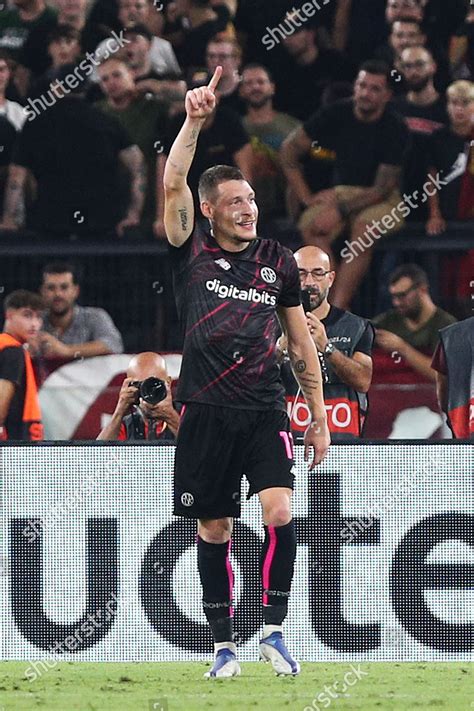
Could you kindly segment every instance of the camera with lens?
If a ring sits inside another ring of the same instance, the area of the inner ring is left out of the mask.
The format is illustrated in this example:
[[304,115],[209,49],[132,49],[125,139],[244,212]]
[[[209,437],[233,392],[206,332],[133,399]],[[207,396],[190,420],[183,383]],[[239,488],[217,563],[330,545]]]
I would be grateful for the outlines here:
[[156,405],[167,397],[167,389],[165,381],[155,377],[149,377],[142,381],[132,381],[128,384],[137,388],[137,403],[140,398],[149,405]]

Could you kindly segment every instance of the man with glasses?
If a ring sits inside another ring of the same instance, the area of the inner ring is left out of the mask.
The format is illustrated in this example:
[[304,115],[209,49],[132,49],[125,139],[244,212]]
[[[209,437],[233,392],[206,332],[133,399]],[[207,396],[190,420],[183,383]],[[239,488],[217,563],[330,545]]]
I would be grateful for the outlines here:
[[429,141],[434,132],[448,124],[445,99],[439,94],[434,85],[434,80],[437,70],[437,66],[430,51],[422,47],[410,47],[402,51],[398,66],[408,91],[394,101],[394,108],[403,116],[411,137],[411,143],[406,157],[403,174],[403,192],[414,196],[418,190],[418,209],[411,211],[407,218],[419,222],[427,219],[427,204],[420,199],[422,188],[428,174],[429,152]]
[[410,367],[429,381],[435,382],[435,373],[431,367],[431,359],[438,342],[438,330],[456,322],[455,318],[435,305],[430,296],[427,274],[417,264],[404,264],[395,269],[389,277],[389,290],[394,308],[374,318],[373,322],[376,327],[376,346],[405,361]]
[[206,65],[210,76],[215,72],[217,65],[222,66],[222,74],[218,89],[220,106],[233,110],[241,115],[245,115],[246,109],[245,103],[239,94],[239,87],[241,78],[239,72],[241,63],[242,51],[240,45],[235,40],[228,38],[213,38],[208,44],[206,50]]
[[[298,267],[308,328],[319,355],[324,382],[324,399],[332,441],[341,441],[361,437],[367,409],[367,394],[372,378],[372,364],[371,353],[375,330],[367,320],[331,305],[328,300],[328,295],[336,273],[331,268],[329,255],[318,247],[305,246],[294,254]],[[286,339],[282,335],[277,345],[281,363],[282,376],[286,389],[288,406],[293,434],[297,440],[301,438],[310,419],[310,414],[292,373],[288,359],[285,355]]]

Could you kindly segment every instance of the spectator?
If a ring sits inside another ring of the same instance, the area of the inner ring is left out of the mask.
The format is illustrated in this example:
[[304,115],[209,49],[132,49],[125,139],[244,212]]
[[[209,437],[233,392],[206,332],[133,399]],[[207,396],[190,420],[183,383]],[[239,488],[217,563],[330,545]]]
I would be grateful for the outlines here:
[[171,41],[176,52],[180,66],[191,71],[205,66],[206,62],[205,58],[208,42],[218,34],[227,31],[231,17],[230,11],[224,3],[220,4],[213,3],[209,0],[176,0],[175,5],[177,16],[176,24],[178,31],[173,33]]
[[[143,157],[140,150],[130,139],[118,122],[83,100],[84,81],[79,81],[73,76],[74,66],[66,65],[59,72],[47,95],[30,100],[28,120],[19,138],[10,168],[5,198],[2,228],[14,230],[23,224],[21,209],[27,172],[29,169],[37,182],[37,198],[28,217],[27,226],[53,238],[63,238],[72,234],[93,236],[102,238],[116,234],[122,236],[127,228],[138,226],[146,188]],[[120,194],[119,166],[123,166],[129,173],[130,195]],[[63,81],[72,77],[77,83],[75,89],[67,90]],[[126,213],[122,206],[128,203]]]
[[[324,398],[328,416],[328,423],[332,441],[344,440],[362,436],[363,427],[368,405],[366,394],[370,387],[372,375],[372,364],[371,353],[374,336],[372,324],[364,319],[334,306],[328,301],[328,295],[336,274],[331,268],[329,255],[317,247],[305,246],[294,254],[298,266],[305,307],[307,324],[319,355],[324,382]],[[297,385],[288,360],[282,364],[282,378],[291,399],[298,401]],[[278,345],[280,352],[286,348],[286,338],[282,335]]]
[[[310,27],[303,26],[283,39],[282,45],[288,56],[282,62],[278,72],[276,87],[275,105],[278,109],[304,121],[320,107],[322,93],[328,84],[335,81],[352,80],[354,74],[352,67],[340,52],[336,50],[320,47],[317,41],[316,30]],[[290,20],[293,14],[287,13]]]
[[154,94],[160,93],[162,86],[162,80],[165,75],[169,79],[173,78],[179,81],[179,68],[176,64],[177,72],[172,73],[170,78],[170,73],[156,71],[153,67],[153,53],[152,48],[153,36],[146,26],[137,24],[128,26],[123,35],[128,41],[125,51],[128,65],[132,71],[134,76],[137,89],[143,92],[149,91]]
[[80,39],[80,33],[75,27],[65,24],[59,24],[49,33],[47,42],[48,52],[51,59],[51,68],[53,71],[58,69],[63,65],[76,63],[79,58],[81,52]]
[[109,33],[106,27],[91,20],[88,16],[88,0],[55,0],[55,5],[58,9],[58,24],[63,25],[67,25],[75,29],[79,34],[79,43],[81,48],[84,53],[88,51],[93,52],[97,46]]
[[432,367],[436,372],[437,395],[440,409],[447,414],[448,423],[455,438],[474,439],[474,316],[462,321],[439,330],[440,339],[432,360]]
[[279,150],[283,141],[299,124],[296,119],[286,114],[274,111],[273,98],[275,91],[275,84],[268,70],[263,65],[249,64],[243,69],[240,94],[247,107],[247,112],[242,124],[250,136],[253,150],[253,185],[258,197],[261,222],[285,214],[286,182],[280,165]]
[[431,143],[431,170],[440,172],[443,177],[443,189],[429,197],[429,209],[430,215],[427,225],[427,234],[436,235],[446,230],[446,220],[474,220],[474,172],[472,163],[474,159],[473,143],[474,137],[474,83],[461,80],[451,84],[447,91],[447,107],[449,118],[449,126],[442,128],[433,135]]
[[[400,198],[399,187],[404,153],[408,143],[408,133],[400,118],[386,107],[391,96],[388,67],[382,63],[373,60],[362,65],[355,83],[354,98],[337,102],[313,115],[305,124],[290,135],[283,144],[281,158],[288,181],[300,201],[307,208],[301,218],[299,224],[305,243],[319,246],[327,252],[331,252],[331,244],[347,225],[351,231],[347,249],[342,251],[344,259],[340,266],[332,297],[333,304],[342,308],[348,308],[355,291],[369,266],[374,239],[366,236],[376,234],[375,240],[382,235],[400,228],[408,209]],[[322,146],[335,152],[335,188],[312,194],[303,176],[300,160],[315,145]],[[357,258],[353,258],[356,244],[359,248]],[[381,219],[386,227],[381,229]],[[384,218],[391,216],[390,223]]]
[[474,5],[471,4],[465,20],[451,39],[449,51],[450,64],[453,78],[458,79],[474,79]]
[[390,28],[390,33],[386,44],[380,46],[375,52],[375,57],[385,62],[391,66],[398,66],[403,50],[411,47],[424,46],[426,43],[426,34],[424,33],[420,23],[406,18],[394,21]]
[[431,367],[431,358],[438,342],[438,330],[455,322],[455,318],[435,305],[430,296],[427,274],[416,264],[404,264],[394,270],[389,279],[389,290],[394,308],[375,317],[372,321],[376,328],[376,336],[375,345],[392,354],[395,353],[405,360],[407,364],[426,379],[435,381],[435,374]]
[[40,352],[47,359],[69,360],[124,352],[121,336],[108,313],[100,308],[79,306],[76,302],[80,292],[75,269],[72,265],[62,262],[48,264],[43,270],[42,282],[40,290],[46,309],[44,316],[43,330],[38,336]]
[[[422,47],[411,47],[403,50],[400,57],[399,68],[403,76],[408,92],[394,100],[393,106],[399,114],[403,116],[411,137],[410,147],[405,160],[403,180],[403,192],[412,195],[416,192],[420,195],[428,173],[429,141],[434,132],[448,123],[445,101],[435,89],[433,82],[436,71],[436,65],[430,52]],[[419,202],[417,210],[413,210],[407,218],[420,222],[427,219],[426,203]]]
[[[391,71],[392,85],[396,92],[400,93],[406,89],[402,80],[403,73],[400,74],[401,53],[406,49],[414,47],[428,46],[428,41],[426,33],[422,25],[412,20],[405,18],[393,23],[387,43],[379,47],[374,54],[375,58],[385,61],[389,66],[394,67]],[[435,46],[430,45],[432,54],[436,61],[436,70],[435,85],[440,90],[444,90],[450,79],[449,63],[446,55]]]
[[[151,352],[144,352],[133,357],[128,366],[126,377],[122,385],[114,412],[110,421],[102,430],[98,436],[97,440],[141,440],[174,439],[177,434],[179,426],[179,415],[173,405],[171,391],[171,379],[168,375],[165,361],[159,354]],[[155,405],[149,404],[139,396],[139,390],[138,383],[142,382],[148,378],[157,378],[165,383],[166,391],[166,397]]]
[[146,180],[146,196],[141,221],[141,225],[145,233],[152,229],[153,222],[157,219],[155,194],[156,190],[156,167],[157,153],[163,150],[166,132],[167,111],[166,106],[163,102],[150,96],[143,96],[137,91],[132,71],[124,61],[111,57],[98,67],[98,72],[102,90],[107,98],[97,104],[102,111],[120,122],[123,128],[130,136],[134,144],[139,147],[145,159],[147,173]]
[[43,429],[36,381],[30,354],[27,349],[28,344],[37,337],[42,323],[41,313],[43,306],[41,298],[36,294],[23,290],[18,290],[9,294],[4,302],[5,323],[3,331],[0,335],[0,440],[43,440]]
[[[219,104],[219,92],[216,91],[216,107],[210,116],[206,118],[201,130],[194,159],[188,175],[188,182],[195,201],[196,214],[200,214],[198,199],[198,184],[200,175],[208,168],[220,164],[237,166],[242,172],[248,181],[252,183],[253,177],[252,170],[253,160],[252,149],[249,137],[238,114],[226,108],[221,108]],[[173,116],[169,123],[168,135],[165,145],[165,150],[158,155],[158,202],[159,218],[153,227],[157,238],[165,238],[163,220],[164,198],[163,175],[168,152],[184,121],[184,112]],[[207,75],[197,72],[190,84],[190,88],[200,87],[207,79]]]
[[[445,230],[448,221],[474,221],[474,83],[462,80],[452,84],[447,91],[447,108],[449,116],[449,126],[442,128],[433,135],[431,143],[430,174],[438,174],[442,176],[441,189],[428,197],[429,217],[426,227],[428,234],[437,235]],[[443,295],[456,301],[461,312],[470,308],[471,294],[471,283],[474,272],[474,248],[464,254],[443,257],[444,287]]]
[[3,10],[0,14],[0,49],[6,49],[11,57],[28,71],[17,71],[18,75],[17,79],[25,93],[30,71],[39,76],[45,71],[49,63],[45,41],[39,41],[39,36],[35,33],[39,29],[47,33],[56,25],[56,10],[46,5],[45,0],[14,0],[14,7]]
[[397,20],[407,18],[424,24],[431,40],[436,40],[443,52],[447,51],[449,40],[463,21],[466,14],[466,0],[451,0],[447,3],[443,0],[387,0],[386,13],[386,20],[388,25],[392,25]]
[[241,66],[242,52],[240,45],[234,39],[224,37],[211,39],[206,48],[206,64],[210,77],[214,74],[215,70],[218,65],[222,66],[222,73],[218,88],[220,99],[220,106],[231,109],[244,116],[245,111],[245,104],[238,92],[241,79],[239,71]]
[[26,119],[26,115],[22,106],[18,102],[11,101],[6,98],[6,92],[11,76],[7,52],[0,50],[0,115],[6,118],[17,132],[21,130]]
[[[149,58],[151,63],[150,71],[156,72],[159,77],[170,76],[181,76],[181,70],[177,60],[171,43],[162,37],[154,36],[150,32],[151,43],[149,50]],[[147,28],[150,33],[148,21],[149,5],[146,0],[119,0],[119,14],[118,12],[119,23],[122,28],[128,28],[138,26]],[[118,42],[114,39],[110,38],[100,43],[96,50],[98,57],[104,58],[115,53],[118,48]],[[156,8],[153,9],[156,15]],[[96,78],[93,74],[92,79]]]

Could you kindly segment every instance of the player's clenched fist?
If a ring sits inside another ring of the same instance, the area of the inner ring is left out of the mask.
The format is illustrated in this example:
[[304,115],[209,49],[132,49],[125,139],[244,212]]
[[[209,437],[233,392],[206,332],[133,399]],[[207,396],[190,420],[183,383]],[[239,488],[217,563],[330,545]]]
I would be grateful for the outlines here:
[[185,107],[188,118],[205,118],[211,114],[215,107],[216,103],[215,90],[222,73],[222,66],[217,66],[213,76],[207,86],[199,87],[187,92],[185,99]]

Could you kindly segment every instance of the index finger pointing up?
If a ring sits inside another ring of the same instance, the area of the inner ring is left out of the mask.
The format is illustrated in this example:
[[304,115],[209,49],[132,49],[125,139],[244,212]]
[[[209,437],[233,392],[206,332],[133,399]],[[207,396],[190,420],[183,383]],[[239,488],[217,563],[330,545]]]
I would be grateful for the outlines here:
[[215,90],[222,74],[222,66],[218,65],[215,70],[214,74],[211,79],[208,85],[208,88],[214,93]]

